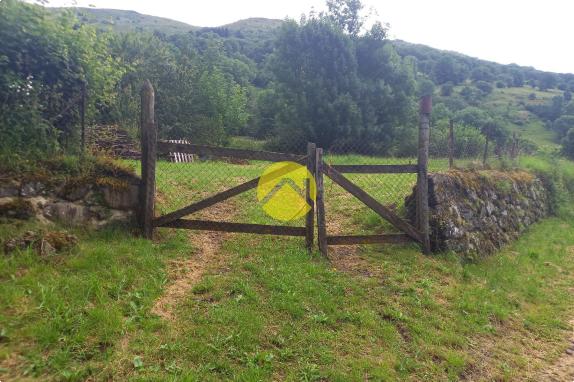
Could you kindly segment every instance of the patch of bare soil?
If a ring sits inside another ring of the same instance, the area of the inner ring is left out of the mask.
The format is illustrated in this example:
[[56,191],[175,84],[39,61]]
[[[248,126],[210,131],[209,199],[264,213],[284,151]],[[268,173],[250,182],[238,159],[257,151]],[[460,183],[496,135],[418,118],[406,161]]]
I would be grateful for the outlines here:
[[[354,245],[348,246],[329,246],[328,258],[334,268],[341,272],[368,277],[372,276],[373,268],[369,261],[362,256],[360,252],[360,246]],[[349,216],[337,213],[330,215],[327,221],[327,232],[332,235],[342,234],[347,231],[344,227],[348,227],[353,224]],[[343,198],[351,198],[350,194],[340,195]]]
[[[166,320],[174,320],[174,309],[177,305],[191,290],[201,279],[207,270],[214,267],[222,266],[224,261],[223,257],[219,256],[219,251],[223,242],[228,234],[221,232],[202,231],[200,232],[190,232],[189,237],[197,252],[193,254],[189,258],[170,261],[168,270],[169,282],[164,293],[156,302],[151,312],[161,317]],[[202,219],[218,221],[228,221],[234,216],[234,208],[230,201],[216,205],[212,208],[206,210],[200,215]]]
[[540,376],[539,381],[563,382],[574,382],[574,318],[569,322],[572,327],[572,331],[570,339],[569,347],[556,363],[544,371]]
[[16,352],[12,353],[6,358],[0,361],[0,368],[3,372],[0,372],[0,381],[17,380],[21,374],[20,372],[23,367],[24,363],[22,359]]

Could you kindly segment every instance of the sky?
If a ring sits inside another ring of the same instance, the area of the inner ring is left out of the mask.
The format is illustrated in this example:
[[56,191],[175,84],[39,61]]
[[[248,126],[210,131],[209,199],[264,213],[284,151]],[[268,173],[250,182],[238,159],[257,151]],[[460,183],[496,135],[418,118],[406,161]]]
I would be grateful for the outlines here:
[[[373,11],[372,18],[390,24],[390,37],[427,45],[436,48],[457,51],[474,57],[506,64],[514,63],[552,72],[574,73],[574,48],[571,41],[574,10],[574,1],[568,0],[436,0],[432,1],[416,0],[362,0],[367,8]],[[173,19],[197,26],[219,26],[249,17],[261,17],[282,19],[286,17],[298,18],[313,7],[319,11],[324,9],[325,0],[119,0],[50,0],[49,6],[94,6],[98,8],[109,8],[133,10],[146,14]]]

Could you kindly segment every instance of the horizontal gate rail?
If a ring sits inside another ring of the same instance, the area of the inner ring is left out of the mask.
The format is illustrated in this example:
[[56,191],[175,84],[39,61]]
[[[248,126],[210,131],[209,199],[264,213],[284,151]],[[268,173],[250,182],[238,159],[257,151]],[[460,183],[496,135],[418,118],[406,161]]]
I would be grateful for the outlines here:
[[[204,209],[254,188],[259,184],[261,177],[256,178],[232,188],[224,191],[178,210],[156,218],[152,222],[153,226],[157,227],[161,227],[168,223]],[[269,173],[265,178],[268,182],[295,170],[289,167],[283,167]],[[299,162],[305,161],[307,157],[303,157]]]
[[347,173],[370,174],[385,174],[418,173],[418,166],[410,164],[406,164],[402,165],[331,165],[332,168],[341,173]]
[[194,154],[209,156],[230,157],[239,159],[256,160],[269,161],[274,162],[287,161],[300,162],[306,156],[294,154],[263,151],[258,151],[221,147],[208,146],[191,144],[172,143],[167,141],[157,141],[157,152],[163,154],[168,154],[171,152]]
[[227,232],[246,233],[272,235],[289,236],[306,236],[306,228],[304,227],[280,226],[253,224],[223,222],[196,220],[178,219],[162,226],[162,227],[198,230],[220,231]]
[[421,233],[417,229],[401,218],[388,208],[383,205],[358,186],[353,183],[332,167],[323,162],[322,165],[324,173],[332,180],[348,192],[350,193],[397,228],[419,243],[423,241]]
[[327,236],[326,240],[328,245],[344,245],[367,244],[401,244],[406,243],[413,242],[412,238],[405,234],[383,234],[381,235],[365,235],[343,236]]

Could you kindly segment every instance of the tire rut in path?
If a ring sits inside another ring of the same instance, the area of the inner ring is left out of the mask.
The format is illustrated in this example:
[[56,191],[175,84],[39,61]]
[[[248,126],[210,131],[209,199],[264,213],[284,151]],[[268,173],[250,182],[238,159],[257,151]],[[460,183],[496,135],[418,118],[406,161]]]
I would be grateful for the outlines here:
[[572,329],[572,334],[571,332],[569,347],[564,354],[560,357],[556,363],[543,372],[538,380],[542,381],[561,382],[574,382],[574,318],[570,322]]
[[[197,250],[188,258],[170,261],[168,267],[169,282],[163,294],[156,302],[151,311],[165,320],[173,320],[175,317],[174,311],[179,302],[186,297],[193,288],[202,278],[208,269],[223,265],[224,259],[219,252],[225,239],[230,234],[222,232],[199,231],[201,232],[189,232],[189,239]],[[234,207],[230,202],[218,204],[216,208],[209,209],[204,212],[201,217],[209,220],[220,221],[229,221],[235,214]]]

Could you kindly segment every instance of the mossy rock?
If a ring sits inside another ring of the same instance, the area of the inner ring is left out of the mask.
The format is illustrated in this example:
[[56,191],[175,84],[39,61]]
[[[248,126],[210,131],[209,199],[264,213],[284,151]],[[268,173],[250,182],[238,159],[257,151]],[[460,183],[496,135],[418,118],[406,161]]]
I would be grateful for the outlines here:
[[93,186],[93,181],[89,177],[83,176],[81,177],[75,177],[68,180],[64,185],[58,192],[59,196],[69,201],[76,201],[84,198],[89,192]]
[[36,213],[34,207],[30,201],[21,198],[17,198],[0,205],[0,216],[15,219],[26,220],[34,217]]

